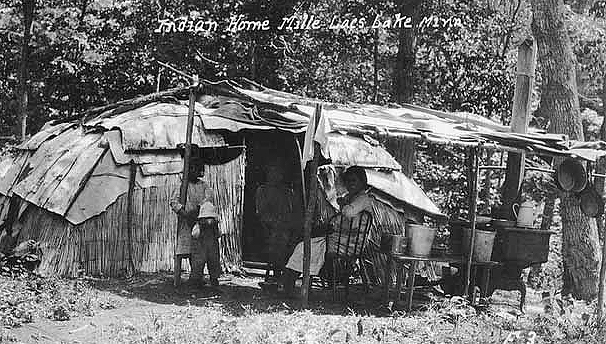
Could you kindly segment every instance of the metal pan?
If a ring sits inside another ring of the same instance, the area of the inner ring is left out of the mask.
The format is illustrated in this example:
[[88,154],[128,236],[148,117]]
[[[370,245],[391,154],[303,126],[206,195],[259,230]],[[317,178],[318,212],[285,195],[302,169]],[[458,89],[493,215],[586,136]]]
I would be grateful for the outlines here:
[[580,161],[571,158],[567,158],[557,167],[556,174],[556,180],[559,187],[564,191],[577,192],[584,190],[587,184],[587,176],[585,168]]
[[604,213],[604,202],[602,198],[598,192],[595,188],[593,184],[588,183],[585,189],[581,192],[579,196],[580,202],[580,207],[583,213],[589,216],[594,217],[598,217]]

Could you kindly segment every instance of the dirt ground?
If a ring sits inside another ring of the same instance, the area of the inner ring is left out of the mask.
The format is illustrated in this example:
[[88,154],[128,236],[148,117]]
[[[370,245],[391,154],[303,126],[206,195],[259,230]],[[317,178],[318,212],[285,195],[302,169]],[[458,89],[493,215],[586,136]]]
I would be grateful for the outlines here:
[[[367,294],[361,288],[353,288],[348,301],[333,302],[331,291],[312,289],[310,309],[302,310],[299,299],[289,299],[275,293],[263,291],[259,285],[263,278],[253,276],[241,277],[233,276],[222,278],[220,288],[194,288],[185,284],[177,289],[173,288],[171,275],[167,274],[143,275],[130,280],[104,279],[88,279],[89,288],[81,297],[93,297],[97,305],[80,312],[71,312],[68,320],[60,321],[38,316],[21,326],[1,331],[0,342],[35,343],[322,343],[327,342],[386,343],[504,343],[509,338],[509,343],[518,343],[510,336],[521,333],[530,344],[529,333],[534,330],[536,338],[535,343],[576,342],[584,333],[559,333],[560,320],[545,317],[539,293],[529,289],[525,315],[515,309],[519,298],[517,292],[496,292],[488,308],[477,309],[423,292],[416,294],[413,313],[405,314],[402,302],[391,305],[384,302],[382,288],[374,288]],[[581,318],[591,309],[582,303],[575,303],[571,319]]]

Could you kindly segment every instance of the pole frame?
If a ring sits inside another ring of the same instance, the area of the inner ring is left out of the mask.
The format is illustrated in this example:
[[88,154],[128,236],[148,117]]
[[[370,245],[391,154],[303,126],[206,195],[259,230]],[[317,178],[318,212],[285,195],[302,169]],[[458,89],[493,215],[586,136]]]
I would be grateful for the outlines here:
[[[317,187],[318,183],[317,178],[317,172],[320,155],[320,144],[314,141],[313,143],[314,149],[314,154],[313,159],[309,165],[309,170],[308,170],[310,178],[305,216],[304,229],[303,279],[301,291],[302,308],[307,308],[309,304],[310,272],[311,240],[311,227],[312,227],[315,215],[317,199]],[[322,110],[322,105],[316,103],[314,121],[315,119],[315,125],[314,130],[317,130],[318,125]]]
[[[189,100],[188,117],[186,131],[186,140],[184,148],[183,169],[179,198],[180,204],[184,205],[186,204],[191,155],[191,146],[195,108],[196,89],[199,83],[197,77],[194,77],[191,85],[189,89]],[[174,286],[177,287],[180,285],[181,264],[181,256],[177,256],[178,238],[178,232],[182,225],[182,221],[184,221],[181,216],[178,216],[178,221],[177,228],[175,232],[174,263]]]
[[129,185],[127,195],[127,223],[128,257],[128,268],[127,275],[132,277],[135,273],[135,268],[134,261],[132,256],[133,246],[132,238],[133,226],[134,207],[133,200],[134,194],[134,190],[136,183],[136,172],[137,166],[132,159],[129,164],[130,173],[129,180]]
[[468,214],[471,227],[470,246],[466,267],[464,285],[464,296],[469,296],[469,289],[470,283],[475,241],[476,225],[477,211],[478,189],[478,184],[480,175],[479,162],[481,151],[481,147],[471,149],[470,156],[469,185],[471,190],[470,191],[469,214]]

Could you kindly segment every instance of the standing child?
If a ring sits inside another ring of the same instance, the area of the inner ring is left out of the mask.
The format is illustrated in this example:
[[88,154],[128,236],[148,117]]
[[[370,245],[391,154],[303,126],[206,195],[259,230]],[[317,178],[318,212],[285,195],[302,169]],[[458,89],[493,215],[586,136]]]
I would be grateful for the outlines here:
[[220,236],[218,225],[218,215],[215,207],[211,202],[207,201],[200,205],[197,224],[192,232],[192,249],[197,252],[200,252],[199,265],[202,270],[207,263],[211,286],[219,286],[218,278],[221,272],[218,239]]
[[185,204],[181,204],[179,198],[180,192],[180,188],[174,188],[170,198],[170,207],[180,217],[177,230],[178,236],[176,252],[179,255],[187,254],[190,255],[191,272],[189,282],[191,285],[196,287],[202,285],[204,281],[203,275],[205,256],[200,250],[201,248],[192,237],[192,229],[197,222],[197,218],[200,211],[199,206],[207,201],[212,204],[213,196],[212,190],[203,179],[204,173],[204,165],[199,161],[192,159],[188,177],[187,199]]

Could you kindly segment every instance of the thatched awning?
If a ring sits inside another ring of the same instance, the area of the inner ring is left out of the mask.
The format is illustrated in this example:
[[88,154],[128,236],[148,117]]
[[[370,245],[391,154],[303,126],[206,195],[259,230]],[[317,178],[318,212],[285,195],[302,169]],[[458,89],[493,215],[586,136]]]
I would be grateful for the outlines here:
[[328,142],[328,148],[329,156],[324,158],[330,159],[332,164],[336,166],[359,166],[373,168],[380,168],[394,170],[401,170],[401,166],[385,149],[378,145],[374,145],[360,138],[345,135],[335,134],[327,134]]
[[571,149],[580,142],[570,140],[564,135],[548,134],[541,130],[532,127],[529,134],[512,133],[509,127],[472,113],[449,113],[407,104],[390,107],[358,103],[337,104],[303,97],[271,89],[245,79],[236,81],[230,80],[215,83],[203,81],[203,92],[211,92],[206,97],[230,95],[232,105],[235,101],[247,108],[256,108],[257,113],[262,114],[268,109],[272,110],[272,117],[259,116],[259,121],[248,121],[248,114],[239,114],[231,110],[230,116],[226,116],[221,102],[216,103],[216,109],[203,119],[206,128],[236,131],[247,129],[266,129],[274,129],[290,131],[305,129],[307,123],[303,122],[294,129],[292,125],[286,126],[281,124],[289,121],[290,114],[309,119],[315,111],[314,104],[319,103],[323,104],[323,113],[327,118],[332,130],[352,134],[379,137],[391,136],[413,139],[441,144],[449,144],[470,147],[482,146],[500,150],[552,156],[560,156],[595,160],[599,157],[606,155],[605,143],[596,149],[580,150]]

